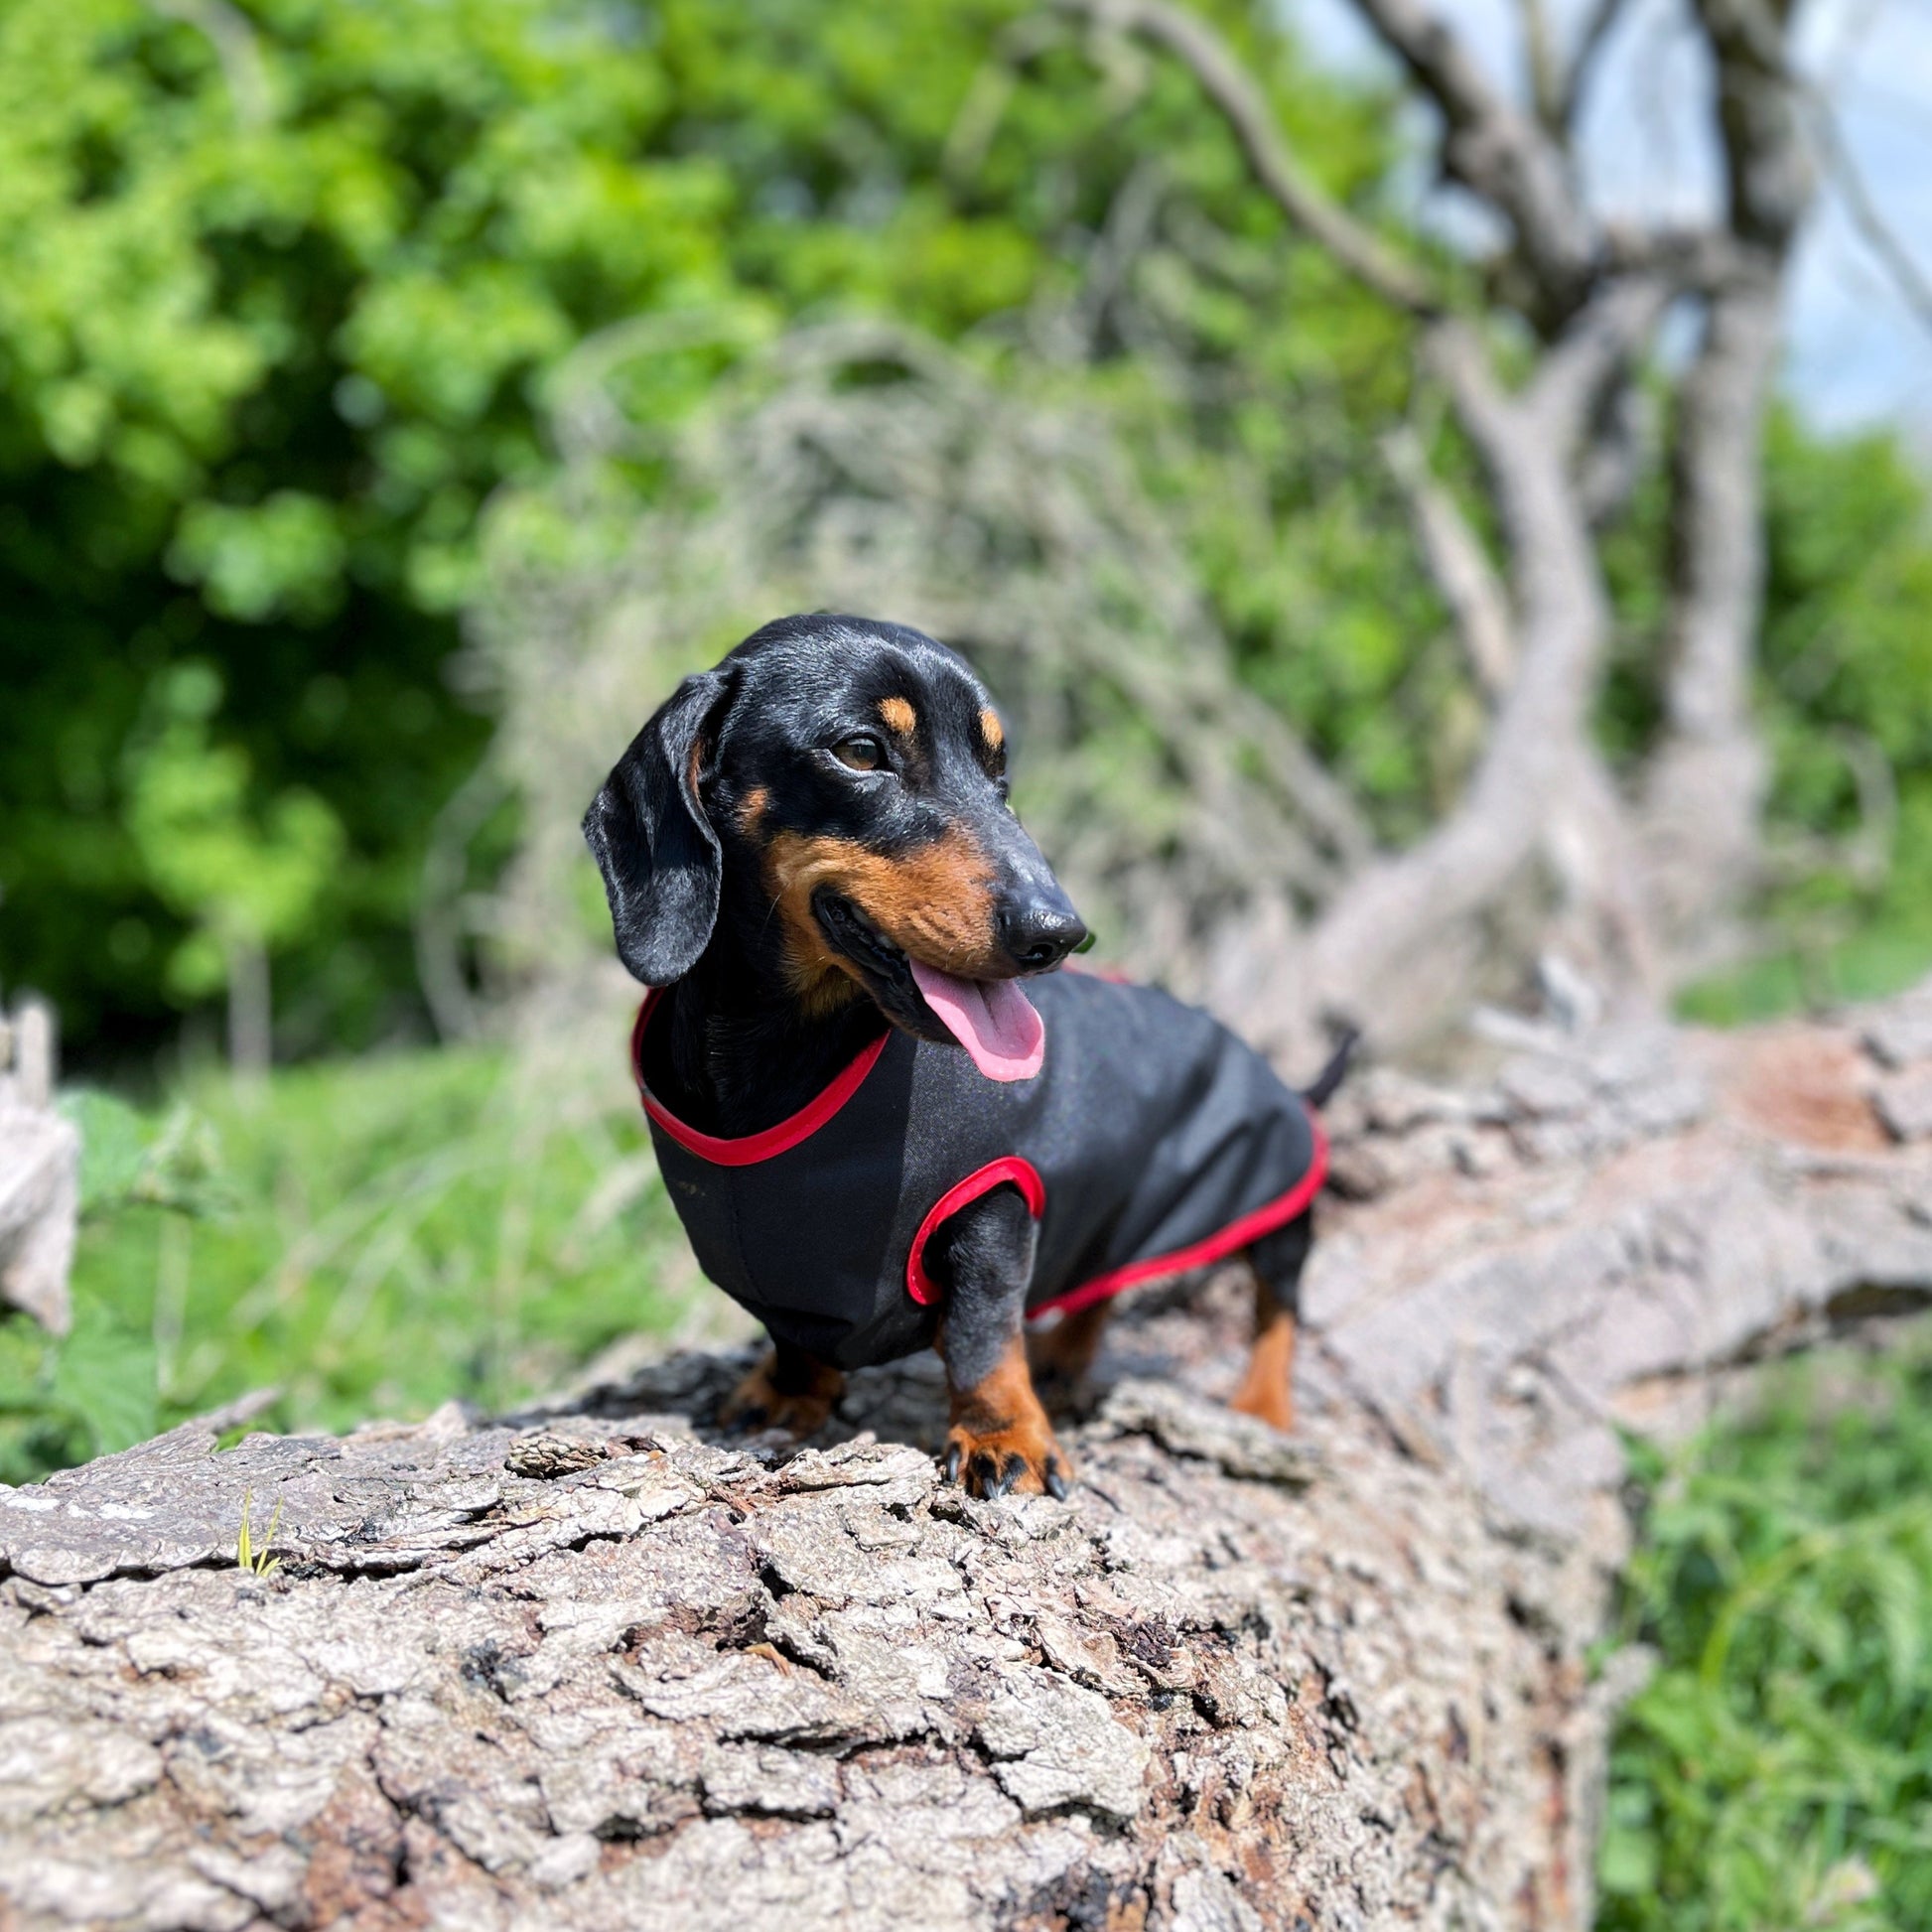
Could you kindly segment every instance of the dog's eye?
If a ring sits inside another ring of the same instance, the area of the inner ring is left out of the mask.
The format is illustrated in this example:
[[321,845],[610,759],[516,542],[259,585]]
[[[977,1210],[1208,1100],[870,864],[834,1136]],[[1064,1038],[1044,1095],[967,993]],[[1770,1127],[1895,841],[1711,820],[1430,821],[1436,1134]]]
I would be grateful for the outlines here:
[[853,770],[868,772],[879,769],[885,762],[884,748],[878,740],[866,735],[857,735],[839,742],[832,748],[834,756],[843,763]]

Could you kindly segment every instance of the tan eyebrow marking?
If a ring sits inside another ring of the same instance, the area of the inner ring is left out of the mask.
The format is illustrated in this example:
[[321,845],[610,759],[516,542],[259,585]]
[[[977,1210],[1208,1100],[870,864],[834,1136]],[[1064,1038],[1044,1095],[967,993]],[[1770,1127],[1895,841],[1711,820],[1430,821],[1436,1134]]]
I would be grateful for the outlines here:
[[878,708],[881,716],[888,727],[896,733],[908,738],[912,736],[916,728],[917,719],[915,711],[910,702],[902,697],[893,696],[881,701]]
[[979,722],[983,739],[992,750],[1000,750],[1004,744],[1004,730],[998,715],[990,706],[982,709],[979,714]]
[[764,786],[756,786],[748,793],[740,808],[739,823],[742,830],[747,836],[756,836],[769,804],[769,794]]

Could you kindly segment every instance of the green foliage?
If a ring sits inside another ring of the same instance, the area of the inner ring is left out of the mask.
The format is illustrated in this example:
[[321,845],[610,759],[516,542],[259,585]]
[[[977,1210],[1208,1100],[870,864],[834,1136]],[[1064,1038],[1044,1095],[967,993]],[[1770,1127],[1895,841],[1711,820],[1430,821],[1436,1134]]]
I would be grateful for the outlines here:
[[[322,849],[319,813],[275,836],[278,800],[310,797],[341,826],[342,856],[277,953],[283,1049],[308,1052],[421,1029],[409,923],[426,841],[486,732],[450,684],[458,611],[478,589],[478,510],[491,492],[547,474],[544,407],[582,347],[639,317],[696,325],[690,347],[628,363],[621,400],[639,422],[674,422],[702,401],[741,344],[810,312],[864,309],[1055,363],[1121,420],[1258,692],[1290,716],[1397,838],[1425,825],[1465,773],[1480,716],[1373,444],[1410,405],[1409,326],[1354,291],[1315,248],[1293,244],[1195,85],[1170,62],[1138,59],[1096,74],[1077,33],[1013,67],[999,55],[1024,0],[663,0],[650,8],[593,0],[247,0],[220,47],[186,13],[123,0],[16,0],[0,11],[0,656],[1,981],[49,991],[83,1056],[153,1041],[220,982],[208,894],[171,890],[141,829],[138,747],[181,664],[211,667],[223,690],[201,747],[215,815],[266,844]],[[1821,451],[1786,422],[1773,435],[1767,674],[1782,823],[1812,833],[1849,827],[1867,744],[1899,772],[1902,863],[1889,892],[1833,868],[1781,907],[1809,931],[1897,924],[1926,901],[1925,543],[1917,483],[1882,445]],[[1296,143],[1339,196],[1372,220],[1395,154],[1388,103],[1316,78],[1253,0],[1207,7],[1256,67]],[[1663,492],[1653,476],[1611,547],[1629,647],[1607,728],[1633,747],[1653,719]],[[1171,229],[1113,300],[1076,302],[1129,184],[1157,185]],[[510,829],[498,820],[478,859],[485,871]]]
[[0,11],[0,573],[10,610],[0,680],[25,699],[0,718],[0,869],[8,909],[0,978],[38,983],[60,1000],[70,1041],[151,1029],[170,1004],[207,994],[212,975],[179,950],[204,911],[170,905],[130,824],[125,751],[154,678],[185,654],[217,666],[227,691],[208,749],[246,754],[261,813],[290,791],[313,791],[344,825],[349,855],[289,977],[312,1037],[366,1038],[412,1007],[407,911],[429,825],[483,742],[444,678],[477,504],[494,484],[543,461],[530,385],[582,334],[641,308],[719,293],[725,178],[705,156],[673,151],[664,64],[610,10],[499,0],[367,8],[327,0],[261,0],[236,16],[241,35],[220,49],[187,17],[125,0],[18,0]]
[[[207,720],[207,755],[242,754],[248,782],[221,807],[232,822],[266,826],[283,796],[313,793],[343,827],[344,859],[277,967],[284,1049],[364,1043],[417,1014],[408,917],[431,825],[481,748],[483,728],[448,686],[458,609],[475,588],[477,511],[490,491],[546,470],[541,401],[575,348],[632,317],[724,317],[727,338],[824,308],[882,310],[947,337],[993,330],[1074,293],[1123,183],[1150,168],[1227,243],[1224,261],[1165,264],[1169,317],[1210,379],[1146,419],[1146,444],[1262,684],[1413,824],[1428,702],[1409,675],[1420,611],[1401,540],[1350,453],[1404,385],[1401,334],[1311,249],[1277,247],[1282,225],[1190,81],[1160,61],[1097,85],[1076,35],[1011,73],[994,57],[1023,0],[668,0],[648,10],[595,0],[247,0],[222,48],[184,14],[124,0],[17,0],[0,11],[0,579],[9,603],[0,680],[18,700],[0,713],[0,982],[42,986],[82,1052],[149,1040],[212,986],[205,896],[168,896],[134,824],[130,748],[169,669],[188,659],[219,672],[224,701]],[[1212,11],[1256,57],[1290,125],[1338,193],[1369,209],[1392,155],[1382,106],[1314,81],[1250,0],[1218,0]],[[671,421],[703,398],[730,351],[701,345],[637,368],[641,416]],[[1084,359],[1127,368],[1139,351],[1104,315]]]
[[1887,436],[1868,435],[1828,444],[1806,436],[1789,416],[1778,416],[1771,426],[1766,480],[1768,576],[1762,658],[1766,724],[1774,762],[1774,818],[1795,833],[1853,841],[1877,826],[1888,834],[1883,866],[1802,863],[1776,907],[1788,927],[1802,934],[1809,925],[1827,946],[1855,929],[1914,943],[1921,963],[1932,958],[1932,510],[1924,482]]
[[222,1078],[199,1078],[158,1114],[91,1090],[68,1094],[63,1109],[82,1129],[83,1217],[73,1276],[74,1332],[54,1343],[21,1314],[0,1318],[0,1480],[17,1482],[139,1441],[186,1416],[265,1385],[283,1391],[265,1426],[345,1428],[371,1414],[420,1414],[455,1396],[494,1408],[549,1386],[619,1334],[665,1327],[681,1308],[689,1267],[634,1110],[559,1109],[526,1099],[494,1053],[448,1051],[281,1073],[244,1111]]
[[218,1136],[210,1118],[186,1100],[179,1100],[160,1117],[142,1112],[120,1099],[100,1090],[80,1089],[63,1095],[60,1109],[81,1136],[80,1211],[89,1222],[138,1206],[164,1207],[192,1217],[211,1218],[233,1211],[238,1205],[222,1161]]
[[[1762,909],[1769,943],[1763,957],[1686,992],[1680,1005],[1691,1019],[1726,1025],[1897,991],[1932,968],[1932,495],[1895,441],[1877,434],[1829,441],[1808,432],[1789,410],[1773,410],[1766,443],[1766,599],[1756,696],[1772,764],[1766,820],[1779,870]],[[1602,715],[1603,735],[1614,757],[1638,757],[1658,719],[1663,658],[1663,562],[1669,539],[1667,478],[1649,474],[1604,548],[1619,623],[1619,641]]]
[[195,924],[168,964],[171,984],[189,999],[223,986],[237,948],[268,950],[302,936],[341,857],[341,824],[323,801],[305,789],[289,788],[271,801],[260,826],[249,821],[249,762],[238,747],[209,747],[207,723],[220,701],[220,677],[205,664],[185,661],[158,679],[156,728],[130,746],[127,821],[137,852],[161,898]]
[[1623,1582],[1623,1633],[1660,1651],[1658,1673],[1624,1713],[1614,1743],[1607,1829],[1599,1863],[1601,1932],[1760,1932],[1818,1926],[1846,1932],[1913,1932],[1932,1920],[1932,1349],[1924,1333],[1895,1359],[1784,1371],[1760,1412],[1668,1463],[1649,1455],[1639,1465],[1651,1493],[1640,1547]]

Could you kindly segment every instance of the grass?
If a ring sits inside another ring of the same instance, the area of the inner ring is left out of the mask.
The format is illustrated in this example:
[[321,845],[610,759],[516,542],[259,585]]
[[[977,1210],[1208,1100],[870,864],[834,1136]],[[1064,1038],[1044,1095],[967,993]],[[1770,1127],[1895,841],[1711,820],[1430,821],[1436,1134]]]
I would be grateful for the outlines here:
[[239,1570],[257,1578],[265,1579],[281,1567],[281,1559],[272,1555],[271,1549],[281,1521],[282,1501],[278,1497],[271,1520],[258,1538],[251,1522],[252,1489],[244,1491],[240,1521],[237,1537],[236,1563]]
[[1676,1007],[1683,1018],[1702,1025],[1727,1027],[1754,1024],[1860,1001],[1879,999],[1903,991],[1932,972],[1932,917],[1916,908],[1911,913],[1865,924],[1843,936],[1802,946],[1794,944],[1772,949],[1726,972],[1701,981],[1681,992]]
[[1622,1584],[1622,1636],[1659,1652],[1657,1674],[1624,1713],[1614,1743],[1607,1829],[1601,1852],[1599,1932],[1767,1932],[1827,1926],[1837,1932],[1921,1932],[1932,1923],[1932,1337],[1922,1329],[1890,1356],[1846,1364],[1822,1359],[1780,1370],[1757,1410],[1668,1460],[1637,1451],[1648,1494],[1641,1544]]
[[689,1293],[690,1267],[634,1109],[565,1111],[524,1098],[505,1060],[489,1050],[457,1049],[282,1071],[250,1102],[217,1073],[191,1080],[162,1109],[141,1112],[101,1092],[70,1093],[63,1105],[83,1131],[83,1216],[72,1279],[74,1329],[56,1344],[20,1315],[0,1320],[0,1480],[16,1482],[141,1440],[177,1420],[263,1385],[283,1391],[263,1427],[343,1429],[373,1415],[418,1416],[454,1396],[496,1409],[549,1385],[622,1333],[669,1327]]

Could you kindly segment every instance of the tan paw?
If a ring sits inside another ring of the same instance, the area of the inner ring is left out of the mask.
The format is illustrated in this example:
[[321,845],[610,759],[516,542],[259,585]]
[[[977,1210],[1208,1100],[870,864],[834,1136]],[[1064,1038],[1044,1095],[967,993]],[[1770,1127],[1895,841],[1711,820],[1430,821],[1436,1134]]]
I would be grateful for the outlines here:
[[962,1484],[970,1495],[987,1498],[1010,1494],[1049,1494],[1062,1500],[1068,1495],[1073,1467],[1042,1421],[1024,1420],[1002,1427],[980,1430],[956,1423],[949,1431],[942,1465],[945,1480]]
[[717,1418],[721,1426],[747,1430],[779,1429],[799,1440],[814,1435],[827,1424],[844,1387],[844,1373],[820,1364],[807,1364],[807,1378],[803,1388],[781,1389],[776,1381],[777,1351],[769,1350],[721,1403]]

